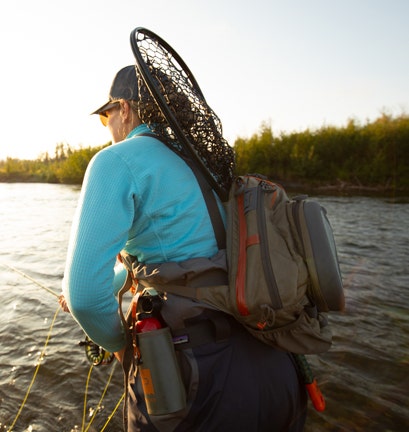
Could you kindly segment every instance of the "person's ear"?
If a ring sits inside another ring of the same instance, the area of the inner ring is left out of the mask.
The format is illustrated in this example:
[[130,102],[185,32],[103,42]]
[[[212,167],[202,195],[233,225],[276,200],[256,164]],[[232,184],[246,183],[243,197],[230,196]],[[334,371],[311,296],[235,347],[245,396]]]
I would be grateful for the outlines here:
[[130,112],[130,106],[128,102],[124,100],[121,100],[120,105],[120,115],[122,119],[123,122],[127,120],[129,118]]

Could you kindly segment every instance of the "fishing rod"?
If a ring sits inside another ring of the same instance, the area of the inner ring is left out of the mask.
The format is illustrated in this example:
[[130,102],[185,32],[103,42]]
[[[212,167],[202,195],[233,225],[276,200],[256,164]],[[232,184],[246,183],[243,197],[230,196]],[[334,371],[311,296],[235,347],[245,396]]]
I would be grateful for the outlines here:
[[39,282],[20,270],[14,267],[4,263],[1,263],[3,266],[29,280],[36,285],[41,288],[58,298],[61,296],[58,293],[44,285]]

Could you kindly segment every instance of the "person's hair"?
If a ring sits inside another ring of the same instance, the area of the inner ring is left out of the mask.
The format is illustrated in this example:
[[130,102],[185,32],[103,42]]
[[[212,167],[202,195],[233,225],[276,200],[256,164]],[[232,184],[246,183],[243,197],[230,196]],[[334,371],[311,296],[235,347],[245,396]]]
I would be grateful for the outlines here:
[[129,100],[126,102],[128,102],[132,110],[133,111],[138,114],[139,108],[139,101],[133,100]]

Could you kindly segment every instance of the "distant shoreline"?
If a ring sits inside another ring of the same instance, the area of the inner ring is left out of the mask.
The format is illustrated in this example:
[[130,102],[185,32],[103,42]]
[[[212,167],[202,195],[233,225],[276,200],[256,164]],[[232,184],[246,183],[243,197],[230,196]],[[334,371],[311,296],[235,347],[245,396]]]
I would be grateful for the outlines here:
[[311,184],[302,182],[298,183],[286,182],[281,183],[286,190],[292,192],[300,192],[312,194],[346,196],[344,195],[361,196],[404,196],[409,197],[409,190],[405,189],[397,189],[389,185],[384,186],[380,185],[376,186],[368,185],[356,184],[340,181],[335,182],[337,183],[325,184]]
[[[333,184],[312,184],[305,182],[289,182],[270,179],[274,182],[283,186],[290,196],[297,194],[317,195],[338,196],[363,196],[372,197],[407,197],[409,203],[409,190],[403,189],[396,189],[389,185],[383,186],[372,186],[359,184],[355,184],[339,181]],[[4,179],[0,177],[0,183],[50,184],[71,185],[75,185],[81,187],[81,183],[76,183],[52,181],[45,181],[35,176],[14,175],[13,178]]]

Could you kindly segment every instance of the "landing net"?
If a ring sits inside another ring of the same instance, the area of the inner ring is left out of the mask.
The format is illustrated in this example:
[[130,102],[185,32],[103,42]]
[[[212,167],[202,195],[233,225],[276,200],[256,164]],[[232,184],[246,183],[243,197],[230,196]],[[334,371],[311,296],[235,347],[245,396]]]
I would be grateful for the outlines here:
[[223,200],[227,198],[227,193],[233,178],[234,166],[234,152],[222,135],[222,126],[220,120],[208,105],[193,75],[178,54],[167,43],[154,33],[144,28],[137,28],[131,34],[131,46],[135,56],[140,96],[140,102],[138,106],[138,113],[143,123],[147,124],[153,131],[161,136],[169,146],[183,157],[188,158],[195,163],[218,194]]

